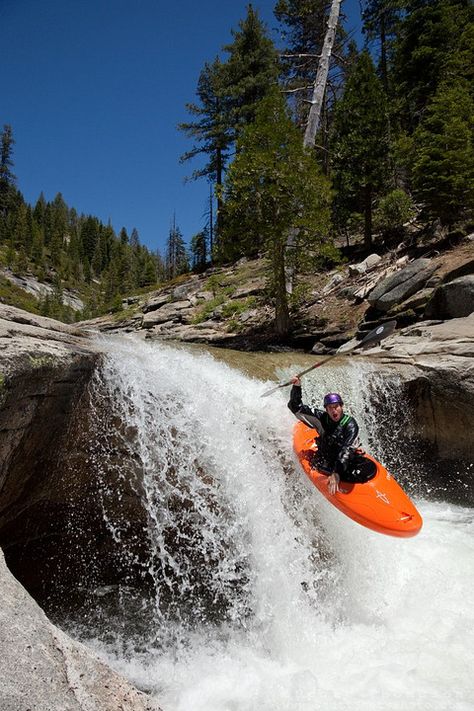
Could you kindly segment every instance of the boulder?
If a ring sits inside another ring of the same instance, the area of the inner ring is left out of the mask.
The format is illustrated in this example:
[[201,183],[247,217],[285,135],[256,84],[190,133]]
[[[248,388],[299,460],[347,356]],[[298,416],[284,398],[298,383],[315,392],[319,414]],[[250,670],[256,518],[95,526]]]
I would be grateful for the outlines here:
[[448,283],[444,283],[436,288],[431,299],[428,303],[424,313],[425,319],[441,319],[443,320],[467,316],[474,311],[474,275],[467,275],[456,279]]
[[74,641],[49,621],[41,609],[10,573],[0,550],[0,593],[2,602],[0,609],[0,696],[2,711],[50,711],[57,709],[63,711],[115,711],[120,708],[129,711],[160,711],[157,703],[136,689],[105,664],[93,653],[83,645]]
[[367,271],[371,270],[372,269],[376,266],[378,265],[382,258],[380,255],[374,253],[370,255],[364,260],[364,261]]
[[202,281],[200,280],[198,275],[192,275],[189,281],[175,287],[172,292],[172,299],[175,301],[180,301],[184,300],[189,299],[190,295],[202,288]]
[[233,293],[231,298],[236,299],[241,299],[246,298],[250,296],[256,296],[262,293],[265,288],[265,278],[257,278],[248,282],[243,286],[239,288]]
[[353,265],[349,265],[349,274],[352,276],[357,276],[371,270],[380,262],[382,258],[378,255],[374,253],[365,258],[361,263]]
[[451,269],[443,274],[442,281],[444,283],[450,282],[463,276],[467,275],[474,274],[474,259],[468,259],[467,261]]
[[346,275],[340,272],[336,272],[330,279],[327,283],[322,290],[322,295],[327,295],[332,289],[343,281]]
[[385,279],[373,289],[368,299],[369,303],[379,311],[383,312],[387,312],[397,304],[402,302],[422,288],[435,270],[436,266],[432,261],[428,259],[421,258],[414,261],[404,268]]
[[423,310],[433,293],[433,288],[424,288],[417,292],[406,300],[399,304],[390,311],[388,315],[395,317],[404,311],[410,310],[417,311]]
[[144,305],[142,309],[144,313],[148,313],[148,312],[157,310],[169,302],[170,298],[168,293],[159,293],[148,300]]
[[181,322],[183,317],[183,311],[191,307],[191,302],[187,300],[170,303],[167,303],[153,311],[146,312],[143,318],[142,327],[145,328],[150,328],[157,324],[163,323],[169,321]]
[[367,267],[365,263],[366,262],[360,262],[362,263],[351,265],[348,266],[349,274],[351,276],[357,276],[361,275],[367,271]]

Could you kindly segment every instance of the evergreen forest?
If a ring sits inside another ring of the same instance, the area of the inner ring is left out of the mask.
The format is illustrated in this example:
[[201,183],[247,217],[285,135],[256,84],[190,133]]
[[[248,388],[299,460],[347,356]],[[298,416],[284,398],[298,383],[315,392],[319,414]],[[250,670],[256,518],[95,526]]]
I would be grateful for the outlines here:
[[293,295],[297,292],[299,272],[309,267],[324,268],[337,264],[344,246],[359,245],[361,250],[387,251],[404,238],[406,226],[414,222],[429,231],[448,231],[472,224],[474,205],[474,7],[471,0],[362,0],[362,41],[345,32],[343,0],[276,0],[274,14],[278,32],[271,34],[251,4],[220,55],[207,61],[200,72],[195,99],[185,106],[189,117],[178,128],[189,138],[189,150],[179,159],[189,165],[189,178],[209,183],[209,211],[204,229],[185,240],[173,218],[164,255],[152,253],[141,244],[136,230],[115,234],[111,226],[68,207],[59,193],[51,203],[41,195],[35,205],[27,205],[18,189],[14,171],[12,126],[3,126],[0,171],[0,254],[3,266],[19,274],[29,273],[54,285],[54,293],[38,305],[41,312],[71,321],[73,316],[61,297],[65,288],[79,290],[86,304],[80,318],[120,308],[123,296],[174,278],[190,270],[201,272],[212,266],[260,256],[268,258],[268,298],[275,306],[277,332],[288,332]]

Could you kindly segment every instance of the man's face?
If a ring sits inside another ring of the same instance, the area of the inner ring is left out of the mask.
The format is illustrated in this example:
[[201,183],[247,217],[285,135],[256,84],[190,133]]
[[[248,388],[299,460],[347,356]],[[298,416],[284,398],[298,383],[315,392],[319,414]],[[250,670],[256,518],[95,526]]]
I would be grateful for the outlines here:
[[328,404],[325,409],[329,416],[334,422],[338,422],[342,418],[343,412],[343,406],[338,403],[333,404]]

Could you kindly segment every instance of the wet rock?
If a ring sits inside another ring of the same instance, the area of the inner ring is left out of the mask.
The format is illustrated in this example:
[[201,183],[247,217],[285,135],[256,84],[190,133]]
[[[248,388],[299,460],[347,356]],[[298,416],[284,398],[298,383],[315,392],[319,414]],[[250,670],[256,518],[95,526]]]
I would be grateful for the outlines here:
[[[57,583],[57,570],[52,560],[64,564],[67,576],[83,574],[78,562],[90,569],[90,558],[81,544],[82,557],[77,555],[75,568],[68,566],[68,544],[81,539],[76,525],[69,530],[65,523],[79,510],[81,517],[88,518],[87,530],[96,532],[95,542],[104,540],[103,532],[92,526],[92,517],[85,514],[90,503],[95,505],[100,515],[100,504],[91,480],[91,469],[83,447],[75,447],[71,427],[82,407],[90,380],[101,358],[100,349],[80,329],[0,304],[0,543],[15,574],[30,589],[37,591],[51,590]],[[140,711],[158,709],[157,705],[122,679],[84,647],[74,642],[49,622],[45,615],[25,590],[8,571],[0,553],[0,649],[0,704],[2,711],[25,711],[32,709],[75,711],[114,711],[118,708]],[[68,472],[63,455],[76,457]],[[80,503],[79,509],[73,508],[75,495]]]
[[415,410],[412,425],[417,437],[424,442],[433,455],[448,459],[459,458],[471,463],[474,456],[474,441],[469,424],[474,418],[474,312],[468,316],[441,322],[421,322],[391,336],[381,343],[381,347],[371,350],[371,362],[394,369],[405,384]]
[[75,642],[50,622],[34,601],[10,573],[0,551],[0,593],[2,601],[0,608],[0,697],[2,711],[26,711],[33,709],[48,711],[55,709],[63,711],[115,711],[120,708],[129,711],[159,711],[158,704],[135,688],[111,669],[82,644]]

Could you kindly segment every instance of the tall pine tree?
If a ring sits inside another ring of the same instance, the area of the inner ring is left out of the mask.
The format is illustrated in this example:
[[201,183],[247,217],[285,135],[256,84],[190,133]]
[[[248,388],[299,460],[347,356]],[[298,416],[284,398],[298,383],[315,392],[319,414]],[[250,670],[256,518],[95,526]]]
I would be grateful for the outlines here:
[[203,154],[208,157],[204,167],[193,171],[192,180],[206,176],[215,186],[217,201],[216,230],[218,236],[222,226],[222,192],[223,176],[228,157],[228,153],[232,138],[232,126],[229,116],[229,105],[225,74],[221,61],[217,58],[212,64],[206,64],[199,77],[197,92],[200,104],[190,103],[186,105],[187,109],[198,120],[191,122],[180,123],[179,127],[185,134],[196,142],[195,146],[181,157],[181,161],[187,161]]
[[271,89],[276,84],[278,77],[278,56],[272,41],[268,36],[266,29],[253,7],[249,4],[247,8],[247,15],[239,24],[239,29],[232,31],[233,39],[232,43],[224,47],[225,51],[229,53],[229,57],[224,66],[224,73],[230,110],[231,129],[235,139],[246,126],[254,121],[257,108],[260,101]]
[[0,150],[0,217],[6,220],[9,210],[12,209],[14,197],[16,191],[15,186],[16,179],[12,171],[13,165],[13,150],[14,140],[11,126],[6,124],[4,126],[0,136],[1,145]]
[[[254,123],[248,125],[239,139],[237,155],[226,176],[226,224],[223,247],[232,258],[244,255],[252,256],[262,250],[269,259],[268,283],[275,307],[275,323],[277,332],[283,337],[290,329],[288,296],[286,290],[286,270],[289,259],[296,263],[300,254],[316,249],[326,239],[329,228],[329,186],[311,154],[303,148],[300,132],[293,123],[284,100],[278,89],[274,88],[260,103]],[[291,229],[295,234],[294,249],[289,256],[287,249],[287,235]]]
[[165,264],[167,278],[172,279],[189,271],[189,265],[184,241],[180,230],[177,226],[175,216],[173,220],[169,233],[166,245]]
[[332,142],[332,175],[336,194],[334,210],[339,226],[345,225],[353,212],[363,214],[364,226],[364,241],[368,248],[372,243],[372,216],[375,199],[386,186],[389,148],[386,99],[381,82],[377,76],[373,62],[368,51],[364,50],[360,55],[348,78],[343,95],[336,106]]

